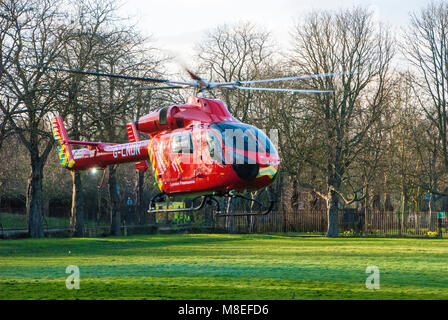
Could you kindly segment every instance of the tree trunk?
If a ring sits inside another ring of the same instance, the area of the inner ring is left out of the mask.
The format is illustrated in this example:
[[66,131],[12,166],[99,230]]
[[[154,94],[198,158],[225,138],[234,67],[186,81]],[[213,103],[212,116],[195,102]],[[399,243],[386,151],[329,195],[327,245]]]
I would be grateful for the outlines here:
[[434,196],[432,193],[429,193],[430,199],[428,203],[428,207],[429,211],[428,210],[429,227],[429,231],[431,231],[431,232],[435,231],[434,221],[433,217],[435,209]]
[[102,192],[102,188],[97,188],[97,204],[96,221],[97,225],[100,221],[101,217],[101,210]]
[[[233,198],[229,197],[227,203],[226,214],[230,214],[233,213]],[[234,217],[232,216],[228,216],[228,227],[229,233],[234,233]]]
[[287,175],[283,175],[282,178],[281,201],[283,209],[283,232],[287,232],[288,230],[288,218],[293,212],[292,201],[294,193],[294,185],[293,181],[291,177]]
[[[431,179],[433,191],[438,189],[438,177],[436,172],[437,154],[437,138],[436,140],[435,138],[433,143],[434,147],[432,152],[431,167]],[[433,216],[435,211],[435,198],[434,194],[430,193],[429,210],[429,230],[434,233],[435,229],[435,228]]]
[[[341,166],[337,165],[328,164],[328,193],[326,197],[327,211],[328,225],[326,237],[338,237],[339,230],[338,229],[339,198],[338,193],[334,190],[339,190],[341,185],[341,181],[340,177],[342,176]],[[336,154],[336,159],[340,159],[340,150],[338,147]],[[335,164],[339,162],[335,160]]]
[[110,216],[110,231],[111,235],[121,236],[121,219],[119,203],[119,196],[117,190],[116,175],[115,177],[116,170],[116,166],[109,166],[109,177],[108,182],[110,202],[109,204]]
[[[448,211],[448,197],[444,195],[443,197],[442,195],[441,206],[441,211]],[[445,187],[443,191],[444,194],[448,194],[448,187]]]
[[144,176],[145,173],[141,171],[137,171],[137,178],[135,188],[136,199],[135,200],[135,206],[134,219],[135,221],[136,219],[139,224],[144,224],[145,220],[145,211],[143,198],[143,194]]
[[[254,233],[256,225],[255,226],[256,221],[255,216],[251,215],[252,216],[247,216],[248,233]],[[254,209],[255,202],[251,202],[249,206],[249,213],[253,213],[255,212]],[[251,197],[254,199],[256,199],[259,192],[257,191],[253,192],[251,192]]]
[[408,192],[406,188],[403,187],[402,189],[401,198],[401,206],[400,225],[400,234],[401,236],[404,231],[405,233],[407,228],[406,225],[406,219],[408,216],[408,203],[409,201],[407,192]]
[[392,205],[392,201],[390,199],[390,194],[386,193],[384,203],[384,211],[390,212],[394,211],[394,207]]
[[328,195],[327,202],[327,209],[328,225],[326,237],[338,237],[338,214],[339,210],[338,206],[339,200],[337,195],[334,191],[330,191]]
[[[370,206],[369,199],[370,201],[369,189],[367,183],[367,181],[365,181],[366,185],[364,192],[365,197],[364,200],[364,209],[362,213],[361,212],[360,227],[360,231],[365,234],[367,234],[367,223],[370,210]],[[379,203],[379,195],[378,197],[378,205]],[[374,198],[375,200],[375,195]]]
[[70,226],[74,232],[73,236],[81,237],[85,237],[84,228],[84,199],[82,191],[81,172],[71,172],[73,185],[72,198],[72,202],[70,222]]
[[30,176],[28,180],[26,204],[29,236],[33,238],[40,238],[44,237],[43,222],[42,197],[43,168],[41,161],[32,159],[31,164],[31,172]]

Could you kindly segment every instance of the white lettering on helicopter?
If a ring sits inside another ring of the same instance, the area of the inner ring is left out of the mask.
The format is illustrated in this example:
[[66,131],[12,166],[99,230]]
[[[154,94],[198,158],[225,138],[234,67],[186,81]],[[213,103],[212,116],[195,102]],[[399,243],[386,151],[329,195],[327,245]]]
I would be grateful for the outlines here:
[[73,158],[76,160],[82,158],[86,158],[91,157],[96,153],[93,151],[91,151],[87,149],[77,149],[72,151],[73,153]]
[[189,180],[187,181],[175,182],[170,185],[173,186],[182,185],[191,184],[192,184],[196,182],[193,180]]
[[141,155],[141,151],[140,149],[142,145],[142,143],[133,143],[129,144],[126,144],[107,147],[103,150],[107,151],[112,152],[114,158],[118,158],[119,156],[122,158],[130,157],[135,156],[139,156]]

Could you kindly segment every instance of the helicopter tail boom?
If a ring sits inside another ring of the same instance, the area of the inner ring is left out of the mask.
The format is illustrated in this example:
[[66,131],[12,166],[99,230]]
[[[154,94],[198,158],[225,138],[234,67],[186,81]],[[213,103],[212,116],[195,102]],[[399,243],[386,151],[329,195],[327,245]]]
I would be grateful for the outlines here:
[[[149,156],[148,152],[149,140],[140,141],[135,130],[132,136],[129,136],[130,143],[121,144],[97,142],[89,142],[69,140],[63,121],[62,117],[58,116],[51,119],[54,139],[59,143],[58,147],[60,163],[65,167],[70,170],[76,171],[81,170],[87,170],[95,168],[104,169],[109,165],[133,162],[138,170],[145,171],[148,167],[147,160]],[[72,145],[81,145],[86,147],[72,150]]]

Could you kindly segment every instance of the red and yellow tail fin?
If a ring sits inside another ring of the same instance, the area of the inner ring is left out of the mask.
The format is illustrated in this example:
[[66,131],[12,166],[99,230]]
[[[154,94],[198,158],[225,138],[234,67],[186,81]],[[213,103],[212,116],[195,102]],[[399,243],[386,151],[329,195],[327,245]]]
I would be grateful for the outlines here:
[[72,168],[75,163],[72,152],[70,144],[67,143],[68,139],[68,136],[61,116],[56,116],[51,120],[53,136],[58,143],[58,152],[61,165],[62,165],[68,168]]

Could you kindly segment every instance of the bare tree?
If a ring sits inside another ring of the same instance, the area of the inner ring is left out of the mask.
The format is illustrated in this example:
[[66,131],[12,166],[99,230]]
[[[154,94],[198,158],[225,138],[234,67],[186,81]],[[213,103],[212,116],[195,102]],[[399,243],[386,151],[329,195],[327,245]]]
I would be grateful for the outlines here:
[[[353,176],[354,172],[350,170],[359,159],[364,150],[370,146],[365,142],[374,136],[370,132],[375,129],[375,125],[382,115],[382,109],[388,96],[388,80],[389,64],[393,55],[392,42],[387,32],[373,21],[372,14],[362,7],[334,12],[324,11],[311,13],[302,22],[297,24],[293,35],[296,47],[291,61],[292,67],[300,74],[316,74],[343,71],[347,73],[337,77],[316,78],[309,82],[309,86],[316,89],[326,89],[335,90],[334,93],[310,96],[306,104],[298,104],[310,133],[314,137],[312,146],[314,150],[307,154],[302,151],[303,160],[310,165],[321,178],[320,186],[314,187],[316,192],[327,202],[328,224],[327,236],[334,237],[338,235],[338,212],[341,198],[347,203],[359,200],[365,183]],[[373,177],[372,172],[367,175]]]
[[[415,72],[413,77],[414,93],[418,99],[419,105],[426,117],[426,127],[422,136],[427,136],[426,143],[418,146],[418,153],[424,165],[424,173],[421,187],[429,194],[428,209],[431,216],[435,209],[434,197],[445,193],[440,191],[443,186],[439,184],[443,181],[442,176],[448,174],[447,120],[448,122],[447,107],[448,81],[448,4],[443,1],[436,1],[429,4],[419,12],[411,15],[410,27],[406,34],[403,50]],[[430,160],[423,155],[431,154]],[[443,170],[439,169],[439,163],[442,164]],[[434,230],[432,222],[429,229]]]
[[[113,12],[115,10],[111,2],[106,2],[94,0],[84,0],[76,3],[67,15],[67,19],[72,20],[72,28],[67,40],[64,45],[58,62],[64,67],[81,70],[88,69],[93,66],[102,53],[101,38],[104,34],[109,26],[108,20],[114,20]],[[60,112],[69,124],[69,136],[75,140],[80,140],[86,137],[82,135],[88,125],[86,114],[86,106],[85,99],[88,99],[89,86],[86,78],[76,74],[68,78],[59,94],[60,94],[59,100],[63,108]],[[70,223],[75,236],[84,236],[84,198],[82,190],[81,172],[76,172],[71,172],[73,186],[71,216]],[[61,79],[65,76],[60,74]]]
[[440,141],[440,149],[446,170],[448,167],[447,124],[448,117],[447,112],[448,75],[448,4],[443,1],[431,3],[418,14],[411,14],[411,20],[410,27],[406,34],[405,39],[404,52],[412,66],[415,68],[416,72],[414,79],[414,84],[418,93],[420,104],[426,115],[433,125],[437,128]]
[[37,1],[31,0],[13,1],[5,0],[0,3],[2,15],[7,16],[11,23],[10,39],[2,43],[2,52],[8,52],[7,62],[3,56],[2,69],[2,87],[12,102],[14,112],[6,112],[2,109],[8,117],[8,121],[27,149],[30,159],[31,173],[28,180],[27,197],[27,209],[29,232],[31,237],[43,237],[42,212],[42,190],[43,168],[53,144],[52,136],[45,124],[47,113],[56,108],[54,101],[61,81],[51,78],[40,69],[29,69],[27,65],[41,65],[53,62],[62,50],[62,45],[66,38],[67,30],[59,14],[59,4],[54,1]]
[[[196,45],[199,68],[206,78],[215,81],[227,82],[257,79],[263,72],[273,55],[273,46],[269,32],[264,31],[250,23],[242,23],[233,26],[225,25],[219,26],[207,32],[204,40]],[[219,97],[225,102],[230,112],[244,123],[250,119],[250,108],[254,101],[256,93],[246,91],[223,89],[219,91]]]
[[389,190],[398,195],[400,200],[398,209],[400,222],[400,232],[405,231],[406,227],[406,221],[410,210],[412,199],[419,195],[414,194],[418,188],[422,170],[422,163],[417,155],[416,151],[422,143],[423,139],[419,124],[422,122],[423,118],[417,109],[409,73],[398,74],[395,78],[391,101],[387,115],[387,120],[389,127],[385,133],[387,144],[385,148],[384,157],[388,164],[386,168],[388,173],[387,178],[387,185]]
[[[142,105],[135,104],[138,90],[131,90],[135,87],[130,83],[111,78],[105,79],[98,78],[90,84],[91,93],[90,97],[86,102],[86,119],[92,132],[92,138],[104,141],[123,142],[127,140],[126,133],[126,122],[135,121],[136,108]],[[95,56],[93,70],[103,72],[127,74],[146,76],[158,74],[158,68],[164,59],[156,55],[152,48],[147,47],[148,39],[143,38],[128,25],[116,25],[110,32],[101,34],[97,50],[99,54]],[[111,221],[111,235],[121,235],[121,223],[120,204],[123,193],[116,176],[117,166],[109,166],[108,171],[109,209]],[[144,182],[141,177],[140,183]]]
[[[5,11],[1,10],[2,8],[0,7],[0,77],[0,82],[1,84],[5,68],[6,70],[12,61],[11,56],[13,52],[14,45],[8,42],[16,42],[16,37],[10,33],[14,32],[13,30],[13,25],[14,19]],[[11,110],[11,102],[4,89],[0,89],[1,98],[0,99],[0,149],[10,130],[8,130],[8,116],[14,110]],[[23,8],[19,8],[18,11],[25,9]]]

